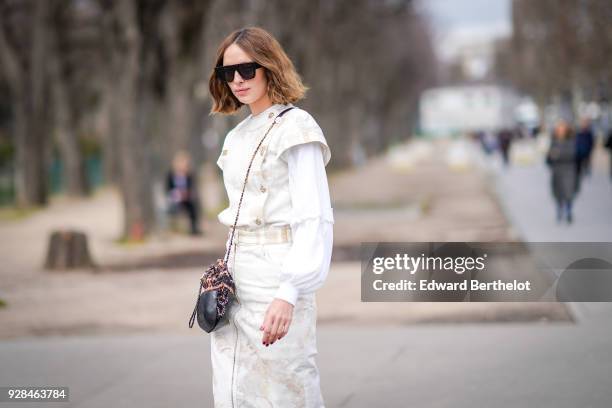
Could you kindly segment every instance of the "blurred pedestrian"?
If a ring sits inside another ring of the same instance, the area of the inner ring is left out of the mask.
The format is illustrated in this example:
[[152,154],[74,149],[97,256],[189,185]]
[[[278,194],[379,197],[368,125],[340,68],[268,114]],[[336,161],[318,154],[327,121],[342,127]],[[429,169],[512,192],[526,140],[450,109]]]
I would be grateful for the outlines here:
[[594,136],[590,121],[588,118],[582,118],[580,130],[576,136],[577,164],[577,169],[579,177],[590,175],[591,171],[591,159],[594,143]]
[[550,148],[546,157],[546,162],[550,167],[552,172],[551,177],[551,185],[552,191],[557,207],[557,219],[560,223],[564,217],[568,223],[573,223],[572,206],[578,190],[580,181],[577,171],[577,151],[572,129],[566,121],[560,120],[555,127]]
[[482,149],[486,155],[490,155],[494,152],[496,145],[494,138],[490,131],[476,131],[476,137],[480,144]]
[[610,174],[611,182],[612,180],[612,129],[611,129],[608,134],[604,145],[605,147],[609,152],[609,158]]
[[172,216],[179,213],[184,210],[189,217],[192,235],[201,235],[198,223],[198,214],[197,199],[195,189],[194,177],[190,167],[190,158],[188,153],[184,151],[180,151],[174,156],[171,170],[167,173],[166,182],[166,190],[169,208],[168,211]]
[[504,165],[509,166],[509,154],[512,141],[513,137],[513,132],[506,128],[499,131],[498,136],[498,143],[503,160]]

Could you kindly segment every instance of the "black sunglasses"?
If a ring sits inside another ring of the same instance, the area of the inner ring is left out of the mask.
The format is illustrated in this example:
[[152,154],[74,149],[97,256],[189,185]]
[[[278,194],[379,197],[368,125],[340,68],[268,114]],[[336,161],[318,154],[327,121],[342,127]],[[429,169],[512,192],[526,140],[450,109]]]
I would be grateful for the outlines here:
[[235,71],[237,70],[243,79],[248,80],[254,78],[256,73],[256,69],[263,66],[256,62],[250,62],[248,63],[244,63],[232,65],[223,66],[219,66],[215,67],[216,75],[218,79],[228,82],[232,82],[234,79]]

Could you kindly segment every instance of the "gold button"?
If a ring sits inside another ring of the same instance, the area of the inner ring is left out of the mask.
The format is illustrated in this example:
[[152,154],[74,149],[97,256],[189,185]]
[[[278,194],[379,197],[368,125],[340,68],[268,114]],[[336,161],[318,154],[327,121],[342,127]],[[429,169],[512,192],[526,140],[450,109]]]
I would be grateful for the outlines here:
[[264,193],[266,192],[266,188],[262,185],[260,186],[260,190],[263,194]]
[[273,111],[272,113],[271,111],[268,116],[268,118],[272,118],[274,115]]
[[255,222],[257,225],[261,225],[261,221],[258,217],[255,221]]

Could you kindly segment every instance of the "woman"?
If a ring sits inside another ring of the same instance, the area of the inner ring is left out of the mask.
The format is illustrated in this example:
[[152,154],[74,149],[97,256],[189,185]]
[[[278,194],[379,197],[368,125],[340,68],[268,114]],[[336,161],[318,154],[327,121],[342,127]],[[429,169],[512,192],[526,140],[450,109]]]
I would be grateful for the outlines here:
[[172,164],[172,169],[166,174],[166,193],[169,204],[168,213],[175,214],[181,210],[185,210],[189,217],[192,235],[200,235],[201,233],[199,228],[198,213],[197,194],[196,196],[194,177],[191,167],[189,154],[184,151],[180,151],[175,154]]
[[248,105],[251,114],[227,134],[217,163],[223,171],[224,184],[229,198],[229,207],[218,215],[219,221],[229,227],[233,225],[249,161],[265,133],[279,114],[289,108],[265,138],[252,165],[242,203],[228,267],[235,279],[238,302],[234,302],[229,312],[229,324],[213,332],[211,339],[211,357],[213,373],[213,392],[216,407],[323,407],[317,363],[315,291],[322,286],[328,273],[331,256],[334,223],[325,168],[331,157],[331,153],[321,129],[311,115],[292,104],[303,98],[306,90],[292,63],[276,40],[262,28],[250,27],[235,31],[223,40],[217,51],[215,71],[211,74],[209,85],[214,104],[211,113],[235,114],[243,105]]
[[562,221],[564,214],[568,223],[572,223],[573,219],[572,212],[572,204],[578,190],[579,184],[579,178],[577,172],[577,157],[576,144],[570,127],[567,122],[562,120],[557,123],[555,128],[552,142],[546,160],[552,171],[551,182],[552,192],[557,205],[557,221]]

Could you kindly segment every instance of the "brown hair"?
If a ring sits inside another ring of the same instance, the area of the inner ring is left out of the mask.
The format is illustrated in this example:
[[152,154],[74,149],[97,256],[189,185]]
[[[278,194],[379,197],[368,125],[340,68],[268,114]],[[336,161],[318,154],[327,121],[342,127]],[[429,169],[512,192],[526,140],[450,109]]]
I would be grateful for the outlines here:
[[[226,50],[231,44],[236,44],[256,62],[264,67],[267,83],[267,92],[272,104],[282,104],[293,103],[303,99],[308,88],[303,83],[293,64],[276,39],[264,29],[257,27],[246,27],[233,32],[224,39],[218,48],[215,61],[215,66],[223,65],[223,57]],[[233,94],[227,83],[217,78],[213,67],[209,80],[209,90],[214,102],[210,113],[235,114],[243,104]]]

